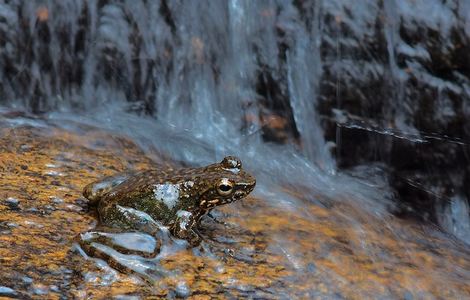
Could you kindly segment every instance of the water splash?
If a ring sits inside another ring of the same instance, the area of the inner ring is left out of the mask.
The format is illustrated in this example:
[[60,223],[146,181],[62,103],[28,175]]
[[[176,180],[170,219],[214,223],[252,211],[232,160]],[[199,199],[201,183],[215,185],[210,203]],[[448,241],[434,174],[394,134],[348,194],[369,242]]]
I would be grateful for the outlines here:
[[470,245],[470,211],[468,203],[464,197],[460,196],[455,196],[450,199],[449,203],[443,210],[438,212],[438,217],[440,225],[448,232],[452,234],[466,243]]
[[260,143],[258,139],[253,140],[251,136],[242,135],[237,139],[227,136],[220,136],[217,140],[218,146],[212,146],[213,141],[204,136],[195,135],[192,131],[171,126],[149,117],[143,117],[123,112],[121,108],[114,106],[113,110],[106,108],[86,117],[73,115],[66,113],[52,113],[48,115],[49,121],[59,126],[65,126],[69,130],[74,130],[74,125],[86,124],[129,136],[151,155],[152,152],[169,157],[176,161],[183,161],[198,166],[206,165],[219,160],[226,155],[236,155],[240,157],[246,167],[257,179],[257,187],[253,193],[275,203],[285,203],[289,206],[300,206],[299,200],[285,194],[284,189],[288,187],[295,189],[301,188],[308,194],[319,194],[338,201],[355,201],[368,204],[363,207],[373,214],[381,215],[387,213],[387,209],[392,207],[391,199],[392,195],[390,190],[382,185],[379,191],[365,180],[357,180],[345,174],[340,173],[333,175],[325,173],[313,163],[300,154],[291,146]]
[[[28,2],[24,6],[20,1],[4,7],[5,40],[12,45],[8,63],[12,68],[2,73],[4,80],[3,95],[13,107],[22,104],[36,111],[46,111],[51,109],[74,110],[78,107],[91,112],[96,106],[130,102],[130,109],[153,113],[159,120],[177,128],[191,130],[194,134],[215,141],[211,144],[216,148],[218,136],[230,136],[235,139],[239,138],[241,129],[260,138],[260,122],[247,119],[247,115],[258,117],[260,105],[256,85],[261,68],[269,68],[275,78],[288,78],[286,94],[290,99],[295,121],[301,134],[303,154],[329,172],[334,172],[334,162],[326,147],[318,120],[311,123],[310,118],[316,115],[318,81],[321,76],[321,61],[319,51],[321,32],[319,25],[321,5],[314,5],[303,21],[294,3],[279,1],[255,2],[238,0],[216,3],[209,1],[186,3],[160,1],[134,3],[130,5],[117,3],[99,4],[95,1],[51,1],[46,4]],[[14,28],[24,21],[14,13],[21,9],[23,18],[29,21],[28,26],[18,33]],[[15,53],[15,49],[29,48],[37,60],[31,61],[25,52]],[[282,42],[291,49],[287,54],[279,53],[279,46]],[[20,43],[29,36],[34,37],[27,46]],[[279,35],[279,30],[283,31],[288,38]]]

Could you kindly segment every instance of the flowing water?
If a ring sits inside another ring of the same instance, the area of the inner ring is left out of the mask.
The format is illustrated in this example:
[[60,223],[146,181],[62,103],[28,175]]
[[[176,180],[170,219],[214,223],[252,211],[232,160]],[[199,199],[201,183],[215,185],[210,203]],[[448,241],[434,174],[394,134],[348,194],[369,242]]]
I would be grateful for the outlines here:
[[[7,109],[24,109],[42,113],[47,122],[74,132],[85,124],[132,138],[151,157],[163,156],[190,165],[204,165],[219,160],[225,155],[238,155],[246,168],[256,176],[258,184],[253,196],[264,199],[269,207],[282,207],[287,211],[301,212],[306,209],[301,197],[287,191],[301,190],[303,195],[321,195],[313,200],[319,198],[359,207],[365,212],[365,220],[345,215],[342,221],[350,225],[359,238],[364,234],[362,226],[370,218],[387,218],[394,205],[386,177],[372,165],[346,174],[337,169],[331,153],[331,143],[325,142],[317,108],[319,81],[323,74],[321,48],[323,10],[333,9],[340,1],[322,1],[306,2],[273,0],[261,1],[238,0],[218,1],[116,1],[73,0],[51,1],[8,1],[0,3],[3,64],[1,98]],[[275,106],[275,99],[261,97],[257,85],[260,75],[267,70],[284,96],[300,139],[297,143],[278,144],[265,141],[263,134],[266,125],[260,117]],[[397,90],[394,100],[399,103],[395,117],[401,119],[400,86],[403,74],[396,66],[394,49],[397,42],[397,10],[405,1],[385,1],[384,10],[390,23],[386,27],[385,38],[389,48],[390,71]],[[454,235],[468,242],[468,204],[456,197],[441,221]],[[418,142],[422,137],[402,121],[397,121],[403,134],[397,136]],[[298,265],[298,253],[284,252],[286,259],[302,273],[305,269]],[[280,233],[276,238],[280,249],[292,249],[293,245]],[[361,250],[379,255],[372,245],[364,243]],[[361,23],[351,30],[366,30]],[[370,1],[362,1],[360,7],[368,7]]]
[[[177,160],[199,165],[211,162],[229,153],[237,154],[263,179],[273,185],[307,183],[306,188],[313,188],[332,196],[339,193],[373,203],[372,210],[383,211],[383,204],[388,202],[386,190],[377,191],[360,182],[335,174],[335,163],[324,140],[316,107],[318,82],[322,71],[319,49],[321,34],[320,22],[321,2],[310,7],[301,15],[297,7],[289,1],[272,1],[256,2],[235,0],[215,2],[132,2],[99,4],[95,1],[49,1],[41,4],[17,1],[3,7],[4,23],[14,29],[21,20],[17,19],[15,9],[20,9],[26,17],[30,31],[41,38],[29,37],[30,50],[38,60],[27,61],[26,54],[16,61],[20,72],[32,69],[23,97],[19,96],[14,84],[19,84],[21,73],[7,80],[12,82],[10,86],[4,85],[3,98],[12,107],[33,107],[40,111],[48,111],[51,119],[73,120],[126,134],[147,147],[151,147]],[[260,106],[255,84],[261,68],[268,68],[274,77],[285,81],[284,87],[301,140],[301,150],[289,145],[276,145],[262,142],[262,121],[258,118]],[[42,25],[34,22],[47,7],[47,28],[40,29]],[[16,30],[5,30],[6,37],[12,44],[19,43]],[[144,107],[153,113],[152,117],[138,116],[128,111],[141,111]],[[51,65],[44,66],[39,58],[49,58]],[[290,48],[284,53],[280,53],[280,42]],[[275,30],[285,31],[285,37],[279,37]]]

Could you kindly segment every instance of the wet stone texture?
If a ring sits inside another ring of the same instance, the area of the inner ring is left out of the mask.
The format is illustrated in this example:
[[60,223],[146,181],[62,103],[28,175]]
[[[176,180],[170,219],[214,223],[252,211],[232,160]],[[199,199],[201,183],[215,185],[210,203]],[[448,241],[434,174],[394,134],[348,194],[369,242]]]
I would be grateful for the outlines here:
[[[145,169],[155,164],[134,144],[128,140],[88,128],[76,133],[50,127],[3,126],[0,136],[0,296],[41,299],[50,298],[102,299],[119,296],[162,297],[188,297],[196,299],[252,297],[267,298],[344,298],[348,299],[383,298],[417,299],[430,298],[470,298],[470,254],[468,249],[442,235],[434,229],[400,221],[392,217],[376,218],[350,205],[338,203],[323,207],[301,200],[291,207],[284,207],[266,199],[250,198],[215,210],[212,218],[205,218],[201,225],[205,248],[181,249],[165,256],[159,263],[169,274],[149,280],[135,273],[123,273],[112,270],[103,261],[85,258],[73,250],[76,236],[93,229],[97,222],[96,214],[81,196],[83,186],[99,177],[130,169]],[[305,195],[287,191],[300,199]]]

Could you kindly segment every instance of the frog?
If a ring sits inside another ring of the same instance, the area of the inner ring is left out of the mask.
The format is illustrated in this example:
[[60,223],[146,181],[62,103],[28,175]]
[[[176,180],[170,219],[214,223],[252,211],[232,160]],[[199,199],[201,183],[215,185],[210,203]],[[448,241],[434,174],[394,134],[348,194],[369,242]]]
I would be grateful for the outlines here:
[[163,226],[167,227],[173,236],[188,241],[190,245],[198,245],[202,240],[197,228],[202,217],[216,207],[234,202],[243,199],[254,190],[256,183],[255,177],[244,170],[240,158],[233,156],[225,156],[221,162],[212,164],[202,167],[174,169],[152,169],[134,173],[125,173],[107,177],[87,185],[83,190],[84,197],[88,199],[91,205],[96,205],[101,225],[114,229],[139,231],[153,235]]

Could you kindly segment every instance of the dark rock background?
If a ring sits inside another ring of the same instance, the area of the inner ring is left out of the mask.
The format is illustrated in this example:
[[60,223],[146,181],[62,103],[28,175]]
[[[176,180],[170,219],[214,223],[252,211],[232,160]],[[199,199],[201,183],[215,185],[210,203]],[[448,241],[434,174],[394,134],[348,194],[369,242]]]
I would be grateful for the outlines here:
[[345,168],[376,162],[383,163],[391,174],[390,181],[401,201],[400,214],[416,216],[437,222],[442,209],[455,196],[468,198],[467,182],[469,178],[468,157],[469,126],[467,121],[470,90],[469,47],[470,20],[468,16],[468,4],[462,1],[368,1],[367,12],[355,9],[349,5],[340,5],[324,13],[325,30],[322,45],[322,54],[324,62],[324,75],[321,82],[321,102],[319,109],[326,118],[325,131],[328,140],[339,140],[336,156],[339,166]]

